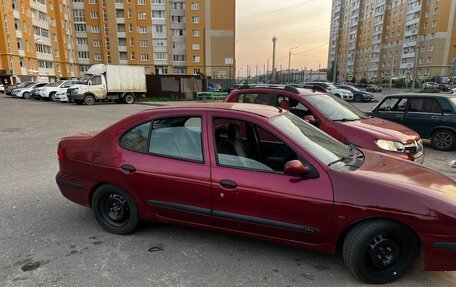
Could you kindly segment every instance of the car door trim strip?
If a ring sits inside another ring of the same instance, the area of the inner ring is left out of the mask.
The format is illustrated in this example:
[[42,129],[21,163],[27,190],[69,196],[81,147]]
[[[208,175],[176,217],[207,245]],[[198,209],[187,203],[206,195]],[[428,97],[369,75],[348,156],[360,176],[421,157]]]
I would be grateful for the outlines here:
[[319,234],[320,230],[316,228],[279,221],[246,215],[222,211],[199,207],[191,205],[155,200],[147,200],[148,204],[152,206],[156,206],[170,208],[184,211],[189,212],[196,213],[208,216],[212,216],[226,219],[234,220],[263,225],[298,231],[308,233],[315,234]]
[[148,200],[148,204],[152,206],[157,206],[170,208],[175,209],[177,209],[189,212],[197,213],[209,216],[211,215],[211,209],[199,207],[191,205],[188,205],[170,202],[165,201],[153,200]]
[[316,234],[320,233],[320,230],[316,228],[305,226],[279,221],[257,217],[246,215],[228,212],[216,210],[213,210],[212,213],[213,216],[223,218],[241,221],[251,223],[287,229],[303,232],[309,233]]

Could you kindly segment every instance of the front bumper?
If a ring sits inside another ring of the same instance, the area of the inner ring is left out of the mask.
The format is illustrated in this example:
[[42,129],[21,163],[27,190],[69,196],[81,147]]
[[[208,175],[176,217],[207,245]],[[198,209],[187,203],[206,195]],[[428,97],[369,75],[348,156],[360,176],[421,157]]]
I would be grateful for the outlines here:
[[425,270],[430,271],[456,271],[456,236],[446,236],[430,234],[421,234],[421,238],[423,246],[425,258],[425,262],[424,266]]

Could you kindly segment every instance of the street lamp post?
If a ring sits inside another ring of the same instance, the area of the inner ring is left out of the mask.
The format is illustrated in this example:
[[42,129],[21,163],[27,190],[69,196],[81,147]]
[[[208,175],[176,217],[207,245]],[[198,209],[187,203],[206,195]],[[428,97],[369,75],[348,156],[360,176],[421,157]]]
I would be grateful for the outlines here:
[[293,49],[297,49],[299,47],[293,47],[289,49],[289,58],[288,73],[288,83],[290,83],[290,77],[291,61],[291,52]]

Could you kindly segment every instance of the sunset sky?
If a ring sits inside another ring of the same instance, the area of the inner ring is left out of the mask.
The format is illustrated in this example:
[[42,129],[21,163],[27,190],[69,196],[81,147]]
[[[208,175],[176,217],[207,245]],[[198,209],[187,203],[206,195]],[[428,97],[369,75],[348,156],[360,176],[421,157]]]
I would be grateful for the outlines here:
[[288,0],[284,1],[264,0],[237,0],[236,5],[236,52],[237,68],[241,75],[246,75],[247,65],[250,65],[251,75],[255,73],[255,66],[258,65],[259,73],[263,71],[268,59],[270,70],[272,65],[272,36],[277,36],[277,70],[282,64],[284,69],[288,68],[288,54],[290,48],[299,47],[292,50],[291,68],[302,68],[317,69],[320,63],[322,68],[327,66],[327,56],[329,37],[331,5],[331,0]]

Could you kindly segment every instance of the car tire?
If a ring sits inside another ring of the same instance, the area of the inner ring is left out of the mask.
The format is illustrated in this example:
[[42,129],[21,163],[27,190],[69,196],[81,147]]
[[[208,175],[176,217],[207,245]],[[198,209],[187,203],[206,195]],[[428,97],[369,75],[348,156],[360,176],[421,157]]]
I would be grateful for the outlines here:
[[84,98],[84,103],[87,105],[93,105],[95,102],[95,98],[91,95],[86,95]]
[[51,92],[49,95],[49,100],[51,101],[55,101],[55,98],[56,92]]
[[453,131],[445,129],[439,129],[432,134],[431,140],[431,144],[434,149],[442,151],[448,151],[452,150],[456,148],[456,135]]
[[363,100],[362,96],[358,95],[355,95],[354,97],[354,101],[357,102],[363,102]]
[[126,104],[133,104],[135,101],[135,97],[131,94],[127,94],[125,95],[124,95],[123,99],[123,103]]
[[139,219],[136,205],[134,201],[128,193],[117,187],[110,185],[103,185],[96,190],[92,198],[92,206],[95,217],[98,223],[107,231],[114,234],[124,235],[133,232],[139,224]]
[[418,255],[419,249],[419,240],[413,231],[400,223],[384,219],[370,220],[355,225],[348,233],[344,241],[343,248],[343,258],[347,267],[355,277],[364,282],[370,284],[383,284],[394,281],[400,278],[410,269]]
[[23,98],[26,99],[30,99],[31,95],[29,92],[24,92],[23,94]]

